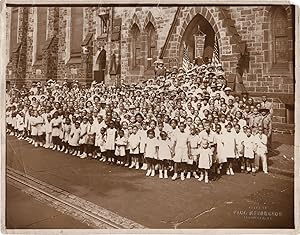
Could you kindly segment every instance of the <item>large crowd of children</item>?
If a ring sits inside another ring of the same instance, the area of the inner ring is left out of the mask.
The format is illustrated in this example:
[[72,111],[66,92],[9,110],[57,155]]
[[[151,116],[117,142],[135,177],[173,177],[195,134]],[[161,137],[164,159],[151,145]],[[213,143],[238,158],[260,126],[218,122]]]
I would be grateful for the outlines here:
[[139,84],[135,84],[116,86],[106,86],[102,83],[93,82],[90,86],[80,84],[76,81],[59,83],[50,79],[43,84],[39,82],[33,82],[29,90],[24,86],[19,89],[14,88],[7,90],[6,113],[7,133],[16,136],[21,140],[25,140],[36,147],[43,147],[82,158],[96,158],[100,161],[131,168],[146,170],[146,176],[154,177],[157,173],[160,179],[171,177],[175,181],[179,176],[182,180],[193,177],[206,183],[210,180],[216,180],[223,175],[233,175],[237,171],[255,175],[259,168],[261,160],[263,173],[268,173],[267,160],[267,153],[271,143],[272,129],[272,104],[264,95],[259,101],[245,95],[237,96],[231,95],[231,90],[227,85],[223,69],[221,65],[214,66],[210,64],[192,67],[187,73],[181,68],[174,67],[171,71],[165,71],[161,62],[158,66],[156,77]]

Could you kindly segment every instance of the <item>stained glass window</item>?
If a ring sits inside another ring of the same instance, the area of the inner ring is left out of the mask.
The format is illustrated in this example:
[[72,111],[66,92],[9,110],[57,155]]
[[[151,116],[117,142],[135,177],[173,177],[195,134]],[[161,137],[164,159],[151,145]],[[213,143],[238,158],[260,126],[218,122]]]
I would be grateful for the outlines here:
[[287,63],[288,61],[288,42],[287,27],[288,29],[287,21],[287,17],[286,13],[284,9],[278,7],[274,12],[273,19],[273,32],[274,52],[275,50],[274,57],[274,63],[276,64],[280,64]]

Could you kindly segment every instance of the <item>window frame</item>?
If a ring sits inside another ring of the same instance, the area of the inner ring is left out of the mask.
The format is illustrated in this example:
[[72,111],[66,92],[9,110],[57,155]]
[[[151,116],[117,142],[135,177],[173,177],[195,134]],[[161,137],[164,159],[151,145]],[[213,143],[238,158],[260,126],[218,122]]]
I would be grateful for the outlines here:
[[[272,33],[272,70],[276,70],[278,69],[286,71],[290,70],[289,69],[289,52],[288,45],[289,41],[288,30],[287,31],[288,25],[288,21],[287,12],[281,7],[276,7],[273,12],[272,17],[271,23],[272,23],[271,27]],[[278,51],[276,43],[278,39],[282,38],[286,39],[286,47],[285,49],[287,52],[286,56],[285,61],[278,62],[277,53]],[[284,33],[280,34],[279,35],[276,31],[276,22],[278,22],[279,18],[286,20],[285,21],[286,29]]]
[[[155,39],[156,33],[154,25],[149,21],[146,26],[145,29],[146,34],[147,38],[147,61],[146,65],[147,70],[153,70],[154,68],[155,51],[157,48],[156,41]],[[151,57],[151,61],[150,59]]]
[[[70,33],[70,57],[73,58],[77,58],[81,57],[81,47],[76,50],[75,52],[72,44],[73,34],[73,25],[72,14],[72,10],[74,10],[74,7],[71,7],[71,13],[70,18],[71,22]],[[84,31],[83,27],[84,23],[84,8],[82,7],[76,7],[81,9],[81,28],[80,26],[81,32],[81,37],[80,42],[81,40],[80,46],[83,40]]]
[[[47,40],[47,36],[48,14],[48,8],[46,7],[37,7],[36,10],[36,18],[37,16],[36,31],[37,36],[36,39],[36,49],[35,54],[36,62],[38,62],[42,61],[43,55],[43,48]],[[46,38],[42,39],[39,37],[41,29],[39,27],[39,21],[40,21],[39,17],[42,17],[40,16],[45,17],[45,25],[43,25],[45,33],[45,37]],[[44,8],[45,10],[46,8],[46,14],[40,14],[39,16],[39,11]],[[41,51],[38,50],[39,47]],[[39,41],[42,40],[41,42]],[[42,45],[39,45],[40,44]]]
[[[18,34],[19,22],[19,8],[17,7],[13,7],[11,8],[10,17],[10,21],[9,38],[9,54],[9,58],[12,58],[13,52],[18,44],[19,39],[18,41],[19,32]],[[16,24],[14,28],[15,28],[15,38],[11,37],[13,36],[13,30],[12,32],[13,27],[11,26],[14,24]],[[15,22],[13,19],[13,14],[17,14],[16,15],[17,20]]]
[[[141,32],[137,24],[136,23],[132,25],[131,30],[131,35],[132,39],[131,46],[131,53],[132,57],[131,62],[131,69],[136,71],[140,69],[142,60],[141,55]],[[138,51],[139,49],[139,53]]]

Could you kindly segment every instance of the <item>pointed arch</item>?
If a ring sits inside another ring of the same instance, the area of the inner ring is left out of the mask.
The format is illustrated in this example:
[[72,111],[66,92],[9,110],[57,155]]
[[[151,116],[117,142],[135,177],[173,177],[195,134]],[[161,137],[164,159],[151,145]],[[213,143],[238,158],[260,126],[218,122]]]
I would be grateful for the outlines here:
[[185,31],[185,29],[193,18],[198,14],[206,19],[212,27],[214,31],[216,34],[216,38],[218,41],[219,48],[221,45],[220,38],[220,34],[219,32],[221,31],[213,16],[207,7],[192,7],[190,11],[185,18],[183,25],[184,27],[181,29],[180,34],[180,38],[182,38]]
[[155,28],[151,21],[148,21],[147,25],[145,25],[145,27],[144,31],[146,35],[146,63],[147,69],[151,69],[155,60],[155,58],[157,55],[157,33]]
[[141,42],[140,38],[141,36],[141,32],[139,27],[137,23],[134,23],[131,27],[130,29],[129,36],[131,40],[129,54],[130,52],[130,68],[133,70],[138,70],[141,64]]
[[145,30],[149,22],[152,24],[155,29],[157,29],[157,26],[154,18],[151,12],[149,10],[148,12],[143,25],[144,25],[144,30]]
[[134,13],[129,23],[129,29],[131,29],[134,25],[135,23],[140,30],[142,28],[139,20],[136,14],[137,13]]

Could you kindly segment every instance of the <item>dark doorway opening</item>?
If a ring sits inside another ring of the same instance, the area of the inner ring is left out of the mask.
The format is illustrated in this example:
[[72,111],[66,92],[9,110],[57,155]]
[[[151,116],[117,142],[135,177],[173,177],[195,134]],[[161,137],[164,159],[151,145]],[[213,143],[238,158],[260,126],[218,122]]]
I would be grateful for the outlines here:
[[[180,58],[182,58],[184,46],[186,49],[190,60],[198,60],[203,59],[204,61],[213,57],[215,40],[215,33],[210,23],[202,15],[198,14],[190,21],[185,31],[181,42],[180,51]],[[198,42],[200,38],[200,43]]]
[[98,82],[104,82],[105,80],[106,64],[106,51],[103,49],[102,49],[98,57],[96,62],[99,66],[99,70],[94,71],[94,80]]

